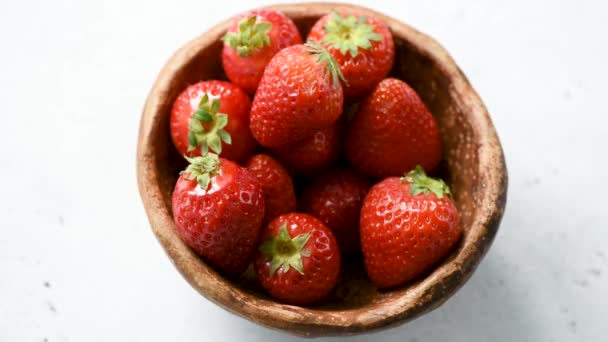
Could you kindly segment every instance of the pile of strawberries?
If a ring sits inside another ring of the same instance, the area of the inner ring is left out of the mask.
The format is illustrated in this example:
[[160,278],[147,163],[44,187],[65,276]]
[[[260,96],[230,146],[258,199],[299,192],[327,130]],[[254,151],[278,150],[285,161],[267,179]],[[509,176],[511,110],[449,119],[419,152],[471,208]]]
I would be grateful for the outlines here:
[[391,33],[387,25],[376,18],[333,12],[321,18],[312,28],[304,45],[295,24],[285,14],[268,9],[250,11],[236,19],[223,39],[222,63],[229,81],[209,80],[189,86],[178,96],[171,111],[170,130],[175,147],[190,163],[178,179],[172,198],[173,213],[178,232],[182,240],[218,271],[228,277],[239,277],[252,263],[259,282],[271,296],[289,304],[306,305],[320,302],[334,289],[339,278],[342,258],[362,253],[368,277],[379,288],[389,288],[401,285],[427,272],[450,252],[462,234],[457,211],[446,183],[424,174],[437,166],[441,157],[440,135],[436,121],[414,90],[403,81],[387,77],[393,65],[395,50]]

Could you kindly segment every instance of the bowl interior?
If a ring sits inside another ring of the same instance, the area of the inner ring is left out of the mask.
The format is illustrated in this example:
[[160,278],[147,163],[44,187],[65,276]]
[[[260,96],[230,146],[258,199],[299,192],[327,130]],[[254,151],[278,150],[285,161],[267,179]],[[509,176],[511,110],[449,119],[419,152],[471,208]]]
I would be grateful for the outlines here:
[[[214,286],[232,289],[229,297],[236,302],[252,302],[258,306],[268,306],[268,312],[263,308],[254,308],[258,317],[248,317],[268,325],[273,318],[272,307],[283,315],[286,321],[300,321],[293,324],[302,324],[301,330],[306,330],[306,320],[319,320],[319,312],[330,313],[326,320],[327,325],[335,324],[345,331],[362,330],[370,310],[394,319],[371,319],[371,326],[381,326],[405,317],[412,317],[441,303],[464,282],[491,242],[497,225],[488,227],[488,222],[475,222],[487,191],[486,185],[492,180],[483,174],[485,166],[480,164],[486,134],[475,117],[471,115],[472,105],[455,88],[454,79],[460,79],[468,86],[464,77],[458,70],[445,65],[429,50],[420,45],[421,34],[406,26],[386,17],[393,32],[396,49],[396,59],[391,75],[405,81],[415,89],[438,121],[442,135],[443,161],[436,173],[450,183],[465,232],[463,238],[453,253],[434,270],[417,280],[394,290],[379,291],[367,280],[361,258],[353,257],[345,260],[340,284],[326,303],[313,308],[301,308],[275,303],[253,282],[246,279],[228,280],[207,267],[204,262],[190,251],[183,254],[188,260],[176,261],[177,266],[194,287],[215,301],[233,311],[246,315],[239,306],[224,302],[228,297],[206,293],[199,284],[213,278]],[[173,146],[169,134],[169,114],[173,102],[179,93],[189,85],[206,79],[226,79],[221,66],[221,39],[226,27],[226,21],[189,44],[176,53],[182,57],[183,63],[165,68],[164,86],[146,106],[153,107],[156,113],[151,124],[146,149],[151,152],[146,171],[154,174],[160,190],[161,209],[170,214],[172,190],[179,173],[186,165]],[[293,19],[304,37],[321,14],[341,5],[329,6],[325,8],[300,10],[289,6],[281,9]],[[172,258],[180,254],[170,249],[187,249],[179,240],[170,221],[152,222],[153,229]],[[206,279],[197,279],[187,268],[204,270]],[[423,296],[430,296],[423,306],[416,306],[416,301],[424,300]],[[349,7],[350,12],[366,12],[363,8]],[[474,256],[470,258],[457,258],[467,253]],[[480,236],[489,241],[480,246]],[[269,325],[284,327],[287,323],[279,323]],[[480,109],[487,118],[484,107],[480,104]],[[497,219],[492,215],[486,220]],[[432,286],[439,281],[441,286]]]

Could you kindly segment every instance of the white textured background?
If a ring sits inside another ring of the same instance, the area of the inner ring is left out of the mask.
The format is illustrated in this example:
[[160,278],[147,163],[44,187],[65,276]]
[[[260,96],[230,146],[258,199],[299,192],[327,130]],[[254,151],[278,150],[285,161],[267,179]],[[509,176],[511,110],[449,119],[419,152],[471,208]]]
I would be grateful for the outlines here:
[[[0,0],[0,341],[295,341],[300,339],[260,327],[227,313],[195,293],[172,266],[151,233],[136,189],[134,156],[139,115],[146,96],[160,68],[175,49],[219,20],[267,2],[147,1],[18,1]],[[494,245],[470,281],[442,307],[410,324],[371,336],[352,337],[351,341],[605,341],[608,312],[608,266],[607,149],[608,20],[607,1],[407,1],[359,1],[408,23],[438,39],[453,55],[489,108],[503,143],[510,175],[508,208]]]

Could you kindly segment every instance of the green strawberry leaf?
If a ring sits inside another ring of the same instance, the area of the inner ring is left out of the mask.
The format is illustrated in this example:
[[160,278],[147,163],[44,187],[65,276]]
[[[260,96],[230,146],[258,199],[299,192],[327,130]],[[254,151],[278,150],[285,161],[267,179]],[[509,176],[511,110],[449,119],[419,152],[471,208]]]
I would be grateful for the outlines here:
[[317,55],[317,63],[325,64],[326,68],[330,75],[334,86],[336,86],[339,84],[340,80],[346,84],[347,83],[343,75],[341,70],[336,61],[330,53],[320,45],[314,42],[308,42],[303,45],[307,45],[307,52],[313,55]]
[[302,257],[310,257],[310,251],[304,247],[310,238],[311,234],[307,233],[300,234],[292,239],[287,229],[287,224],[285,223],[280,228],[277,236],[271,237],[263,242],[259,248],[266,258],[271,260],[270,275],[272,276],[279,268],[283,273],[288,272],[291,267],[301,274],[304,274]]
[[206,92],[201,99],[197,108],[193,113],[190,121],[188,137],[189,144],[188,149],[189,153],[199,147],[202,155],[206,153],[211,149],[214,152],[220,154],[222,150],[222,141],[227,144],[232,144],[230,133],[224,129],[228,122],[228,114],[218,113],[221,105],[220,99],[214,99],[210,104],[208,95]]
[[382,36],[374,32],[375,26],[366,23],[368,18],[364,16],[357,18],[352,14],[344,17],[334,10],[331,15],[331,17],[323,28],[326,33],[321,43],[327,44],[338,50],[345,56],[348,52],[353,57],[357,56],[360,49],[370,49],[372,46],[372,41],[382,41]]
[[190,158],[191,157],[185,157],[189,163],[186,169],[179,174],[183,175],[187,180],[196,180],[201,189],[207,190],[212,176],[216,173],[219,168],[220,159],[218,155],[213,153],[209,153],[202,156]]
[[448,185],[442,179],[435,179],[427,176],[422,167],[419,164],[415,169],[408,172],[401,180],[404,183],[409,183],[410,187],[410,192],[412,196],[415,196],[422,193],[426,195],[433,193],[440,199],[446,195],[451,197],[451,192]]
[[256,23],[257,19],[255,15],[250,17],[244,18],[238,23],[238,32],[228,32],[222,39],[227,45],[236,50],[239,55],[243,57],[250,56],[253,51],[260,48],[272,45],[268,34],[272,26],[272,24],[268,22],[260,22]]

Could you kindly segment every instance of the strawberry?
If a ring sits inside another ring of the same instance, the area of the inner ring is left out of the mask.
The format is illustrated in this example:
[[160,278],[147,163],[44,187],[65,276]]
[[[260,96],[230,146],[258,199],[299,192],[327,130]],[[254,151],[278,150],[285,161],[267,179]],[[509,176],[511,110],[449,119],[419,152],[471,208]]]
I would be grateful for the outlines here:
[[227,34],[223,37],[224,45],[222,52],[222,61],[225,73],[230,80],[251,94],[255,93],[265,68],[268,63],[277,52],[289,46],[302,43],[302,39],[293,21],[282,13],[271,9],[261,9],[251,11],[235,19]]
[[255,259],[255,268],[258,279],[264,288],[274,297],[289,304],[304,305],[315,303],[326,297],[335,286],[338,280],[340,268],[340,253],[335,238],[331,232],[321,221],[307,214],[289,213],[275,218],[263,231],[263,242]]
[[265,206],[265,214],[263,222],[264,225],[279,215],[294,211],[296,208],[296,198],[293,183],[289,174],[278,161],[265,154],[258,154],[249,159],[246,165],[247,169],[256,177],[263,190]]
[[180,154],[190,156],[198,156],[210,149],[224,158],[240,162],[246,160],[257,146],[249,129],[249,112],[251,103],[247,94],[237,86],[229,82],[212,80],[197,83],[188,87],[178,96],[173,105],[170,118],[170,131],[175,146]]
[[372,282],[380,288],[394,287],[414,279],[426,272],[434,265],[448,255],[451,250],[459,240],[462,233],[458,213],[451,196],[449,188],[443,181],[427,177],[422,168],[418,166],[415,170],[409,172],[403,178],[390,177],[373,186],[365,198],[361,212],[360,225],[361,243],[367,272]]
[[262,188],[252,174],[238,165],[213,153],[209,153],[201,157],[187,158],[190,164],[177,181],[172,197],[172,210],[178,233],[184,242],[213,266],[226,275],[236,276],[245,271],[255,251],[264,214],[264,201]]
[[391,33],[387,25],[373,16],[342,15],[334,11],[332,13],[319,19],[312,28],[307,39],[323,45],[332,55],[340,67],[345,79],[343,83],[345,99],[352,100],[357,98],[368,92],[378,83],[387,76],[393,65],[395,53],[395,48]]
[[339,121],[337,123],[327,128],[317,131],[309,138],[293,144],[280,147],[273,150],[274,154],[292,174],[305,176],[314,174],[332,165],[336,160],[341,147],[341,126]]
[[371,185],[367,179],[348,169],[336,169],[315,179],[303,192],[300,204],[301,210],[316,217],[326,224],[333,232],[344,255],[360,250],[359,225],[359,216],[364,197]]
[[263,75],[253,101],[251,112],[251,130],[255,138],[261,145],[273,148],[294,143],[310,137],[317,131],[330,126],[337,120],[342,111],[343,97],[342,88],[339,81],[341,76],[340,70],[332,56],[324,49],[317,45],[295,45],[284,49],[277,53],[269,63]]
[[410,170],[419,164],[426,170],[433,170],[438,164],[441,157],[441,146],[439,130],[435,119],[413,89],[401,80],[389,78],[380,82],[372,92],[359,106],[352,120],[347,134],[346,145],[346,155],[354,167],[366,175],[373,177],[380,178],[400,175],[403,170]]

